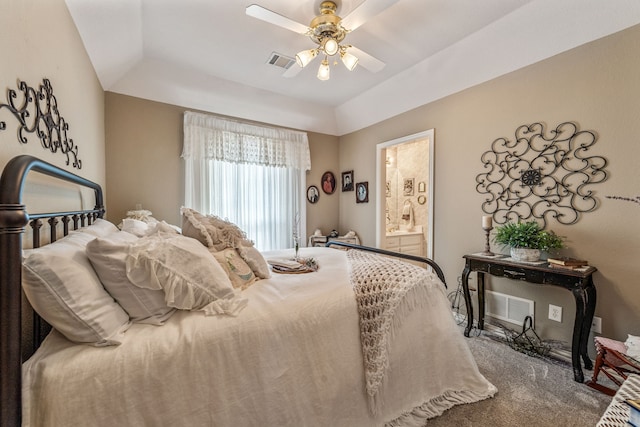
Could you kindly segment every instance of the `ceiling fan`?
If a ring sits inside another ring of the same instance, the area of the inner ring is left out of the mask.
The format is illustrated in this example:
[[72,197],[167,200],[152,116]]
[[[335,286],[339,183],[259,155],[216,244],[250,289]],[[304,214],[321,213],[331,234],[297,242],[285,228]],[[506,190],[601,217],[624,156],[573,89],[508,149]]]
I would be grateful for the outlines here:
[[329,59],[338,55],[346,67],[351,71],[359,64],[366,69],[372,72],[378,72],[384,67],[385,63],[363,51],[351,45],[341,44],[349,32],[353,31],[370,19],[399,0],[365,0],[359,6],[346,16],[342,18],[336,14],[338,6],[335,1],[322,1],[319,7],[320,14],[314,17],[308,27],[277,13],[255,4],[246,7],[246,14],[253,17],[309,37],[318,46],[311,49],[301,51],[296,54],[296,62],[299,67],[292,66],[284,73],[284,77],[292,77],[311,62],[318,55],[325,55],[318,70],[317,78],[321,80],[328,80],[330,76]]

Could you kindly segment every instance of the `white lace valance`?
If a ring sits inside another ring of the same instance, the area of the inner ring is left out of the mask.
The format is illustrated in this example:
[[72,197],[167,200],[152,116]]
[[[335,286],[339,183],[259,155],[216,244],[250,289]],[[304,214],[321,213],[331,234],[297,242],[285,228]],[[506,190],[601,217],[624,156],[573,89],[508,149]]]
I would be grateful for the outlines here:
[[237,163],[254,164],[293,168],[306,171],[311,168],[307,133],[279,128],[262,126],[224,119],[216,116],[188,112],[184,113],[184,142],[182,158],[189,159],[206,159]]

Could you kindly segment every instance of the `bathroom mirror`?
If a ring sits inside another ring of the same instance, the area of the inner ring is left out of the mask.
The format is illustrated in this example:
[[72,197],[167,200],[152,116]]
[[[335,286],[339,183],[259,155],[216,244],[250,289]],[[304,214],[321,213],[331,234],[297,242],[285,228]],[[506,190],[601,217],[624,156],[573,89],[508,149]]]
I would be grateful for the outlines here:
[[433,258],[433,188],[434,166],[434,129],[381,143],[376,146],[376,188],[378,193],[376,200],[376,247],[419,256]]

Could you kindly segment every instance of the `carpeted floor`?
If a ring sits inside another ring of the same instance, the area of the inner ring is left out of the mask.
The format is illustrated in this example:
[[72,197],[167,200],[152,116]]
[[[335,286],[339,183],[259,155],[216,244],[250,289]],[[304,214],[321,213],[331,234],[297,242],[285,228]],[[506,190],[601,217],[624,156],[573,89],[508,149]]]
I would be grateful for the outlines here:
[[[481,427],[584,427],[595,426],[612,398],[573,380],[573,372],[570,364],[547,361],[520,353],[505,344],[482,335],[468,339],[469,346],[483,375],[498,388],[498,392],[493,398],[473,404],[454,407],[439,417],[431,420],[427,423],[427,427],[440,427],[449,426],[464,427],[468,426]],[[585,371],[585,378],[591,378],[592,371]]]

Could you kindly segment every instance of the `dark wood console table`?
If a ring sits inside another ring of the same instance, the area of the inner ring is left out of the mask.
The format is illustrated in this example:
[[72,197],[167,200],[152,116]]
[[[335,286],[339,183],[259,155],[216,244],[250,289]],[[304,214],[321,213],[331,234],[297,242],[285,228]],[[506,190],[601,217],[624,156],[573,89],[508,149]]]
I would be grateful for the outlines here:
[[485,305],[484,300],[485,285],[484,280],[485,274],[513,279],[536,284],[560,286],[572,292],[575,299],[576,309],[572,340],[572,362],[575,382],[584,382],[584,377],[580,360],[582,358],[586,369],[592,369],[592,362],[588,355],[587,346],[596,303],[596,291],[592,276],[597,269],[590,266],[582,269],[568,270],[549,267],[547,264],[537,265],[515,262],[509,258],[489,257],[478,255],[465,255],[465,265],[462,275],[462,282],[467,310],[467,325],[463,334],[468,338],[473,324],[473,310],[468,283],[468,279],[471,272],[477,272],[478,304],[479,308],[478,329],[482,330],[484,326]]

